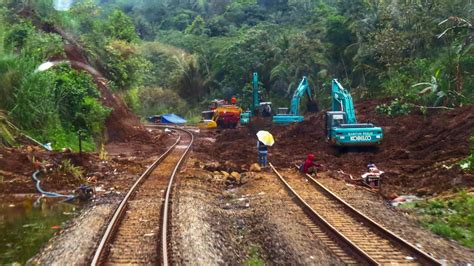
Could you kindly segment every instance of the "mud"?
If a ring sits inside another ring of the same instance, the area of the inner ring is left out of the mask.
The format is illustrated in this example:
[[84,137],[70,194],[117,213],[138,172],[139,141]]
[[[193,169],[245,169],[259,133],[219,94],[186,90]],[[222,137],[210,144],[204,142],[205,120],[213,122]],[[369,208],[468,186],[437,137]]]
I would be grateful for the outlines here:
[[[208,265],[231,264],[244,264],[257,261],[269,264],[340,265],[341,261],[320,241],[305,221],[307,217],[301,209],[296,205],[275,176],[271,172],[248,173],[249,166],[256,161],[254,132],[244,127],[236,130],[202,131],[197,135],[194,149],[178,176],[178,183],[174,190],[172,213],[172,260],[174,264],[203,264]],[[323,146],[317,153],[319,158],[329,170],[321,175],[321,180],[334,191],[375,220],[430,253],[453,264],[467,262],[472,256],[472,250],[461,247],[452,241],[441,238],[422,228],[414,218],[388,206],[381,195],[369,192],[359,187],[346,185],[334,171],[341,168],[350,173],[357,173],[364,169],[365,160],[373,158],[378,154],[384,154],[383,147],[376,153],[348,153],[339,157],[332,153],[330,147]],[[127,175],[114,175],[103,178],[109,181],[96,206],[103,205],[97,214],[99,221],[92,219],[94,211],[76,221],[70,228],[49,243],[44,251],[35,258],[35,262],[50,263],[63,257],[83,252],[79,259],[70,262],[83,264],[93,251],[93,244],[98,238],[108,215],[123,194],[117,194],[128,189],[135,177],[131,172]],[[308,147],[305,142],[323,136],[318,142],[323,145],[325,135],[315,132],[309,122],[316,122],[320,114],[303,123],[285,128],[273,128],[277,143],[270,153],[270,160],[276,163],[278,167],[289,166],[303,159],[306,151],[316,149],[312,144]],[[113,162],[129,161],[136,156],[144,166],[151,162],[153,149],[143,147],[137,151],[124,144],[107,147]],[[396,157],[389,159],[402,164],[406,159],[414,165],[431,162],[426,169],[436,169],[444,155],[435,149],[436,157],[425,156],[422,161]],[[82,233],[86,234],[77,249],[71,245]],[[411,175],[415,174],[397,167],[401,173],[397,175],[390,173],[390,178],[398,178],[400,174]],[[240,174],[239,179],[227,175],[234,170]],[[395,136],[388,129],[387,136],[389,144]],[[451,150],[461,150],[459,146],[445,148]],[[123,166],[130,171],[130,162]],[[96,223],[92,229],[87,228],[92,223]],[[458,133],[457,138],[464,138],[462,134]],[[409,148],[415,152],[422,152],[414,148]],[[389,188],[400,188],[390,184]],[[137,173],[142,168],[136,166]],[[426,123],[437,124],[431,120]],[[351,160],[356,166],[351,167]]]
[[[116,186],[121,186],[119,180],[140,173],[154,158],[165,150],[166,145],[169,141],[168,136],[158,129],[149,134],[156,141],[147,144],[140,141],[132,141],[125,143],[111,143],[105,146],[106,158],[102,161],[98,153],[74,153],[69,151],[63,152],[50,152],[34,146],[23,146],[16,148],[0,148],[0,190],[0,194],[27,193],[36,193],[35,185],[31,178],[34,171],[43,170],[40,176],[42,188],[48,191],[56,191],[71,192],[83,183],[93,186],[109,186],[111,181]],[[83,173],[81,178],[74,177],[71,173],[60,167],[65,161],[69,161]]]
[[[386,172],[385,177],[383,194],[388,197],[391,193],[415,193],[419,195],[429,195],[452,189],[474,186],[474,175],[462,171],[456,163],[469,155],[469,138],[474,132],[474,106],[468,106],[449,111],[437,110],[431,110],[426,115],[416,112],[409,115],[392,118],[377,114],[374,110],[377,105],[384,102],[373,100],[356,105],[359,121],[369,121],[384,128],[384,139],[378,150],[362,149],[354,150],[341,154],[327,143],[325,137],[323,112],[310,116],[303,122],[287,126],[274,126],[267,129],[274,134],[276,143],[270,150],[269,159],[277,166],[287,167],[302,163],[308,153],[314,153],[318,162],[324,164],[326,168],[334,171],[341,170],[357,178],[366,171],[366,165],[373,162],[382,170]],[[215,143],[200,144],[197,149],[198,152],[209,150],[210,154],[218,154],[217,160],[221,163],[231,163],[237,169],[244,168],[256,161],[255,132],[246,127],[242,127],[237,130],[223,130],[216,137]]]

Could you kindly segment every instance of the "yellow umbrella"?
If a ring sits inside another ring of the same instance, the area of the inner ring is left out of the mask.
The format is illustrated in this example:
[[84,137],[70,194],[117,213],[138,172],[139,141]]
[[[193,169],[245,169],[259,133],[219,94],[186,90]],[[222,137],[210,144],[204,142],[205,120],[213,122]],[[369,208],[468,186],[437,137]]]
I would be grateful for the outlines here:
[[270,132],[262,130],[261,130],[257,132],[257,134],[258,140],[267,146],[271,146],[275,143],[274,138]]

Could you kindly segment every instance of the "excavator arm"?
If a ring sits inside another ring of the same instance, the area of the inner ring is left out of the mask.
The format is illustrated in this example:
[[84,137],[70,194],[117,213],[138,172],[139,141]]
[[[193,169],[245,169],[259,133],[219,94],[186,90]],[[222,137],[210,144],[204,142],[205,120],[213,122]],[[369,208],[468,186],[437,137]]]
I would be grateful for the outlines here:
[[300,115],[300,107],[301,99],[305,93],[308,95],[309,100],[308,111],[317,111],[317,105],[313,102],[311,90],[306,76],[304,76],[299,85],[295,91],[292,98],[289,110],[286,108],[280,108],[288,110],[288,113],[280,114],[273,116],[273,122],[277,124],[286,124],[298,122],[302,122],[304,120],[304,116]]
[[352,98],[349,92],[345,89],[342,86],[336,79],[332,79],[332,100],[333,98],[332,107],[332,111],[341,111],[346,113],[347,119],[347,124],[356,124],[357,122],[355,114],[355,111]]
[[307,94],[310,101],[312,100],[312,96],[308,81],[306,76],[304,76],[300,83],[298,87],[295,91],[292,98],[290,107],[289,114],[294,115],[299,115],[299,111],[301,99],[305,93]]
[[253,112],[258,108],[259,108],[260,103],[259,94],[258,78],[258,74],[259,73],[255,72],[253,74],[253,79],[252,83],[253,87],[252,94],[252,107],[251,111]]

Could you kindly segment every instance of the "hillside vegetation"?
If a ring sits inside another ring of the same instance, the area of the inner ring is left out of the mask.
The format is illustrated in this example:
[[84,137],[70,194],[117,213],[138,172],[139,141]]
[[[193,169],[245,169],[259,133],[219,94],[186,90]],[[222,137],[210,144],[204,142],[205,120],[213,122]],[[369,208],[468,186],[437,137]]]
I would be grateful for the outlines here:
[[[0,107],[6,115],[4,121],[9,121],[25,132],[42,141],[52,141],[55,149],[67,146],[76,147],[78,130],[85,131],[87,147],[91,149],[103,141],[103,124],[110,110],[100,102],[97,84],[89,74],[72,69],[71,64],[63,63],[44,71],[35,71],[44,62],[71,59],[68,46],[75,46],[95,69],[106,78],[108,87],[123,98],[129,107],[141,116],[167,112],[174,112],[189,117],[198,115],[210,99],[237,96],[245,109],[249,104],[251,72],[257,71],[261,78],[261,85],[266,98],[274,102],[275,106],[286,106],[293,91],[303,75],[307,75],[320,105],[326,107],[329,101],[329,86],[331,78],[338,78],[352,93],[356,99],[389,97],[393,102],[377,107],[378,111],[394,116],[407,113],[415,109],[425,110],[430,107],[456,107],[474,102],[474,52],[472,48],[474,7],[472,1],[454,0],[450,1],[302,0],[221,0],[151,1],[129,0],[73,1],[73,5],[66,11],[54,10],[54,0],[22,1],[2,0],[0,12],[0,88],[2,95]],[[2,125],[2,132],[12,131]]]

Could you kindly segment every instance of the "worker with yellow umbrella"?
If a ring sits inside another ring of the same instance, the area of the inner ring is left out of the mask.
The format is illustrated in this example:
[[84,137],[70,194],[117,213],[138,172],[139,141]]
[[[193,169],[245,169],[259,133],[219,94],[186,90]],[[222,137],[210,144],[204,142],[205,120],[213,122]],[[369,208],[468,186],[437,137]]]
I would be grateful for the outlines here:
[[261,130],[256,133],[258,139],[257,143],[258,155],[258,161],[261,167],[266,167],[268,164],[268,147],[273,145],[274,143],[274,139],[271,133],[267,131]]

